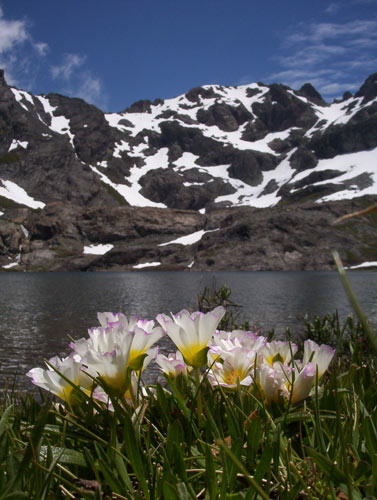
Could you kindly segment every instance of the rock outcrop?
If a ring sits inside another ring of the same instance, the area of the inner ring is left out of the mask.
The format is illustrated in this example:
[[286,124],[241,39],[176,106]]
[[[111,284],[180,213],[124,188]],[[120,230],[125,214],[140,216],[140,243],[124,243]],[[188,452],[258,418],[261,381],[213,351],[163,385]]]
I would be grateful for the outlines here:
[[[1,70],[0,78],[0,270],[74,270],[138,269],[152,262],[150,268],[199,270],[214,269],[326,269],[332,266],[331,249],[338,248],[349,265],[375,259],[371,242],[376,230],[374,216],[335,228],[330,226],[334,217],[377,202],[377,74],[370,75],[355,96],[347,92],[341,101],[328,104],[309,82],[296,91],[283,85],[258,83],[236,87],[211,85],[195,88],[173,99],[137,102],[121,113],[105,113],[82,100],[55,94],[36,95],[8,86]],[[168,242],[185,236],[185,244]]]
[[332,250],[338,250],[345,264],[350,266],[375,259],[375,243],[377,236],[377,218],[372,214],[334,226],[333,222],[344,214],[368,207],[374,199],[360,198],[352,201],[341,201],[322,204],[310,203],[280,206],[264,209],[246,207],[218,209],[204,214],[191,210],[128,207],[98,208],[87,209],[60,202],[48,204],[44,209],[36,211],[29,209],[7,209],[7,216],[0,217],[0,266],[4,269],[28,271],[54,271],[73,270],[82,271],[151,269],[170,270],[324,270],[333,268]]

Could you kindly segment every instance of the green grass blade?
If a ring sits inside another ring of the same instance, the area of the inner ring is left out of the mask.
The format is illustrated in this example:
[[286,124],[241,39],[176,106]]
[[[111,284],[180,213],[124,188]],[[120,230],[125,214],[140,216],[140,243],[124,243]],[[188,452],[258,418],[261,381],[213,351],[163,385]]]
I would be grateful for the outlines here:
[[13,405],[10,405],[4,412],[1,418],[0,423],[0,437],[1,437],[5,430],[7,425],[9,416],[13,408]]
[[353,308],[364,328],[368,336],[370,344],[375,353],[377,354],[377,336],[371,327],[363,311],[352,290],[351,286],[347,277],[342,263],[338,253],[334,251],[333,255],[337,268],[339,275],[346,293],[351,304]]
[[131,418],[126,413],[124,424],[124,439],[127,444],[125,450],[128,457],[130,459],[131,465],[136,475],[145,495],[146,499],[149,500],[150,496],[149,490],[146,479],[145,474],[144,465],[144,459],[139,442],[136,438],[135,431]]
[[347,484],[347,477],[328,457],[323,455],[312,448],[306,446],[306,452],[312,459],[330,481],[335,482],[337,486],[342,483]]
[[176,487],[167,481],[164,481],[163,486],[163,496],[164,500],[180,500],[178,494]]
[[[224,442],[220,441],[219,440],[218,444],[225,452],[230,458],[239,470],[241,474],[243,474],[246,480],[254,489],[264,500],[269,500],[269,497],[259,484],[259,481],[254,477],[250,476],[248,472],[241,462],[235,456],[230,449],[226,446]],[[271,460],[271,455],[270,453],[269,464]]]

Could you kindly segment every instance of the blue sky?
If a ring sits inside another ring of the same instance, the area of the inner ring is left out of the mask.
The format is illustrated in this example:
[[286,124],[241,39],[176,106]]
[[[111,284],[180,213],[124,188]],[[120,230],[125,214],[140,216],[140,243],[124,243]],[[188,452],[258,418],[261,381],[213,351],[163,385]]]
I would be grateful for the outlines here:
[[55,92],[82,98],[106,111],[121,111],[136,100],[174,97],[196,86],[207,84],[237,85],[260,81],[266,83],[283,83],[296,89],[309,80],[329,102],[347,90],[356,91],[368,75],[377,71],[377,0],[346,0],[342,1],[274,0],[109,0],[65,0],[61,2],[42,0],[0,0],[0,67],[5,68],[7,82],[34,93]]

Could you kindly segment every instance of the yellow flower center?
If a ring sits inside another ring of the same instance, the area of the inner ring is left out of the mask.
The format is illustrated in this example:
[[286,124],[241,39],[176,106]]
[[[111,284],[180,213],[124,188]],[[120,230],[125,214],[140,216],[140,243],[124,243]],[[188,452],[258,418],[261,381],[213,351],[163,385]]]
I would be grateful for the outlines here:
[[198,354],[202,351],[207,347],[207,344],[206,344],[193,343],[188,346],[183,346],[179,347],[179,349],[183,356],[187,364],[191,366],[196,366],[197,364],[198,359]]
[[246,376],[246,372],[241,369],[237,369],[223,374],[223,380],[226,384],[231,385],[236,385],[238,380],[243,380]]

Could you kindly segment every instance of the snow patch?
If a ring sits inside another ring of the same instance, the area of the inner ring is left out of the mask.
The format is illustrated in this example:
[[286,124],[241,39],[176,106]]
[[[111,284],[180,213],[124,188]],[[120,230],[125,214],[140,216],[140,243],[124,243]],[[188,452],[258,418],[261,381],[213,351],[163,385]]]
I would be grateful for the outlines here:
[[217,231],[220,229],[218,227],[217,229],[204,231],[206,230],[200,230],[195,232],[178,238],[165,243],[160,244],[157,246],[164,246],[172,244],[178,244],[186,246],[187,245],[191,245],[201,240],[204,234],[212,232]]
[[202,186],[209,183],[210,182],[212,182],[212,180],[209,181],[205,183],[203,182],[185,182],[184,181],[183,186],[187,187],[196,186]]
[[159,262],[150,262],[148,263],[144,263],[138,264],[133,266],[133,269],[141,269],[147,267],[156,267],[161,265],[161,263]]
[[127,178],[131,185],[113,183],[108,177],[101,172],[94,166],[89,166],[96,174],[100,176],[101,180],[105,183],[109,185],[119,193],[131,206],[148,207],[153,207],[168,208],[165,204],[160,203],[156,203],[146,198],[139,193],[141,187],[138,183],[138,181],[143,174],[145,173],[146,167],[143,167],[143,172],[140,172],[141,169],[134,167],[131,170],[131,174],[130,178]]
[[[221,166],[225,170],[221,171],[219,167],[208,167],[208,173],[211,173],[210,168],[219,169],[216,173],[232,185],[236,190],[234,194],[220,196],[215,199],[215,203],[228,202],[230,206],[250,206],[262,208],[275,206],[279,202],[281,198],[278,193],[281,186],[290,180],[295,171],[291,168],[289,160],[295,149],[294,149],[281,162],[274,170],[263,172],[263,180],[258,186],[251,186],[237,179],[230,178],[228,172],[229,165]],[[264,190],[270,181],[275,181],[278,187],[272,193],[264,194]]]
[[[274,206],[279,202],[281,198],[278,194],[280,187],[291,179],[295,172],[295,170],[291,168],[289,160],[295,150],[294,148],[287,156],[274,170],[263,172],[263,181],[257,186],[251,186],[238,179],[230,178],[228,170],[231,165],[223,165],[207,167],[205,166],[198,166],[195,162],[199,156],[186,152],[172,164],[175,165],[174,170],[180,172],[194,168],[209,175],[214,178],[220,178],[231,185],[236,191],[231,194],[218,196],[214,201],[215,203],[226,202],[231,206],[252,206],[261,208]],[[274,192],[267,194],[262,194],[268,183],[273,180],[277,183],[277,187]]]
[[120,153],[124,151],[130,151],[130,147],[128,143],[125,141],[121,140],[119,144],[117,143],[115,144],[113,156],[117,158],[121,158],[121,154]]
[[[298,173],[292,178],[290,182],[294,182],[307,178],[313,171],[318,172],[328,170],[335,170],[339,171],[339,176],[331,179],[317,182],[310,185],[317,186],[328,184],[339,184],[363,174],[369,174],[372,185],[360,190],[355,184],[350,185],[348,189],[342,190],[324,197],[317,200],[317,203],[331,201],[346,199],[350,199],[366,195],[377,195],[377,147],[375,149],[353,153],[343,154],[330,159],[324,159],[319,161],[316,167]],[[293,192],[298,190],[291,190]]]
[[57,108],[57,107],[52,106],[47,98],[39,95],[37,97],[41,103],[46,114],[52,115],[53,113]]
[[28,238],[29,236],[29,232],[23,224],[21,224],[21,230],[23,231],[25,238]]
[[372,267],[377,267],[377,261],[374,261],[370,262],[365,262],[361,264],[353,266],[345,267],[345,269],[358,269]]
[[70,127],[70,120],[63,116],[64,115],[55,116],[54,113],[56,111],[57,107],[52,106],[47,98],[43,96],[37,96],[43,106],[45,113],[50,115],[51,119],[51,123],[49,127],[52,131],[56,132],[62,135],[68,135],[72,146],[74,149],[74,136],[71,132]]
[[12,263],[5,265],[4,265],[1,267],[5,269],[9,269],[11,268],[19,265],[19,263],[17,262],[12,262]]
[[[305,136],[310,137],[317,131],[325,129],[330,125],[344,125],[362,108],[368,107],[373,103],[377,101],[377,98],[370,101],[364,107],[362,104],[363,98],[354,98],[352,97],[347,100],[339,103],[334,103],[327,106],[322,106],[311,104],[318,118],[318,120],[311,129],[306,132]],[[320,127],[318,126],[320,122],[322,122]]]
[[19,147],[23,147],[21,148],[27,149],[28,145],[28,142],[26,141],[19,141],[15,139],[14,138],[8,150],[8,152],[13,151],[11,150],[16,149]]
[[28,107],[26,105],[22,103],[22,100],[25,100],[29,102],[34,106],[34,102],[32,96],[28,92],[24,91],[14,88],[10,88],[10,89],[14,95],[17,102],[27,111],[29,111]]
[[3,186],[2,188],[0,184],[0,196],[4,196],[5,198],[10,199],[19,204],[27,206],[34,209],[41,208],[45,207],[45,203],[35,200],[27,194],[25,190],[16,184],[10,181],[0,179],[0,181]]
[[88,246],[84,246],[83,253],[86,254],[103,255],[110,251],[114,246],[115,245],[109,244],[92,244]]

